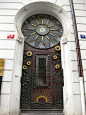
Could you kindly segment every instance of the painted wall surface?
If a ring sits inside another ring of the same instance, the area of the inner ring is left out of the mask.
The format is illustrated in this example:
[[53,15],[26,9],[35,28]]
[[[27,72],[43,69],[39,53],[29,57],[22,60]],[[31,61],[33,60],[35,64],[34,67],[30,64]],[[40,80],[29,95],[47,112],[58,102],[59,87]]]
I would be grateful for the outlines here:
[[[21,77],[21,70],[19,73],[18,70],[19,68],[22,68],[19,66],[15,67],[15,63],[22,63],[22,58],[21,60],[17,58],[18,54],[21,58],[23,54],[23,43],[17,41],[17,37],[16,30],[14,26],[14,19],[18,11],[24,6],[31,3],[38,2],[42,2],[40,1],[46,2],[50,2],[53,4],[55,4],[63,8],[67,13],[70,19],[71,28],[70,33],[66,36],[64,37],[67,37],[67,43],[61,45],[63,49],[62,52],[63,59],[62,61],[64,76],[64,114],[67,115],[82,115],[81,104],[80,86],[78,70],[77,61],[76,50],[74,33],[72,17],[70,5],[70,1],[68,0],[0,0],[0,58],[5,58],[5,63],[3,77],[1,95],[1,100],[0,115],[18,115],[20,107],[20,97],[21,85],[20,81]],[[79,39],[80,48],[81,52],[81,56],[83,68],[84,83],[85,93],[85,97],[86,95],[86,39],[82,39],[80,38],[80,34],[85,34],[86,36],[86,7],[85,0],[73,0],[74,8],[76,19],[78,33]],[[15,34],[15,38],[13,39],[7,39],[7,35],[9,34]],[[19,50],[17,47],[18,45],[20,48]],[[22,53],[20,50],[22,47]],[[15,71],[15,75],[14,77],[14,73]],[[18,69],[16,69],[14,68],[18,68]]]

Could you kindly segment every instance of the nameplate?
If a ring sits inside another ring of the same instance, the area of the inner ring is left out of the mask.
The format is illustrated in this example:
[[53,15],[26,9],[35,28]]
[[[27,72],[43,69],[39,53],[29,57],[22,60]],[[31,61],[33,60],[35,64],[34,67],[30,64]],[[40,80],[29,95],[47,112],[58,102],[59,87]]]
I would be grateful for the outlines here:
[[5,59],[4,58],[0,58],[0,76],[4,76],[3,75],[4,63]]
[[82,34],[80,35],[81,39],[86,39],[86,35]]

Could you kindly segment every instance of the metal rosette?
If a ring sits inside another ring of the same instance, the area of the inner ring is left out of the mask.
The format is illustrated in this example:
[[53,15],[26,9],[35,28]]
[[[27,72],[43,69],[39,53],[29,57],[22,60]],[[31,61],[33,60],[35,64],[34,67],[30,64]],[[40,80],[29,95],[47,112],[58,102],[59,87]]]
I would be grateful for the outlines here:
[[26,65],[23,65],[23,68],[24,70],[28,68],[27,67]]
[[56,64],[55,67],[55,69],[59,69],[60,67],[60,65]]
[[55,50],[58,51],[60,51],[60,46],[55,46]]
[[32,52],[30,51],[29,50],[26,54],[28,55],[26,56],[32,56]]
[[31,65],[31,61],[27,61],[27,65]]
[[53,59],[57,59],[57,56],[55,55],[54,54]]

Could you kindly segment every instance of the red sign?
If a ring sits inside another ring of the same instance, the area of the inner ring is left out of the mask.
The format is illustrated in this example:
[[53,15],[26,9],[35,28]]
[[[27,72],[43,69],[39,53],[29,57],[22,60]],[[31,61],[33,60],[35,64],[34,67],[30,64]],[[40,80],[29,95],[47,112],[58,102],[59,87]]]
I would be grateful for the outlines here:
[[7,38],[14,39],[15,35],[16,34],[9,34],[7,37]]

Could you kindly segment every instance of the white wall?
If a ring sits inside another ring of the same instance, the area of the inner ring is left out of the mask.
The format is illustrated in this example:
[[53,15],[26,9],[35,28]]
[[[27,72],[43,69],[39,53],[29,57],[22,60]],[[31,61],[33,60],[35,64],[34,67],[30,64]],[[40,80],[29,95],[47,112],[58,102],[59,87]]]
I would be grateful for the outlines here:
[[[86,36],[86,9],[85,0],[73,0],[75,13],[76,19],[77,28],[79,40],[80,48],[81,52],[80,50],[81,54],[82,65],[83,69],[82,67],[83,71],[84,82],[85,96],[86,94],[86,84],[85,86],[86,82],[86,78],[85,74],[86,70],[86,61],[85,63],[86,58],[85,53],[86,55],[86,44],[85,46],[86,40],[85,39],[81,39],[80,36],[80,34],[85,34]],[[75,94],[75,98],[76,96],[78,100],[80,97],[80,92],[78,88],[80,87],[78,86],[79,84],[78,78],[76,82],[77,84],[76,90],[77,88],[78,90],[79,91]],[[78,107],[78,104],[75,106]],[[81,103],[80,100],[79,103]],[[86,103],[86,98],[85,101]],[[75,103],[76,105],[76,100]]]
[[12,80],[13,70],[14,61],[15,49],[15,43],[16,43],[15,39],[7,39],[7,35],[10,34],[15,34],[14,24],[14,20],[15,16],[18,11],[23,5],[23,3],[21,2],[10,0],[11,1],[7,0],[1,0],[0,3],[0,58],[5,58],[5,62],[3,76],[2,86],[1,97],[1,102],[0,115],[8,115],[9,113],[9,108],[10,100]]

